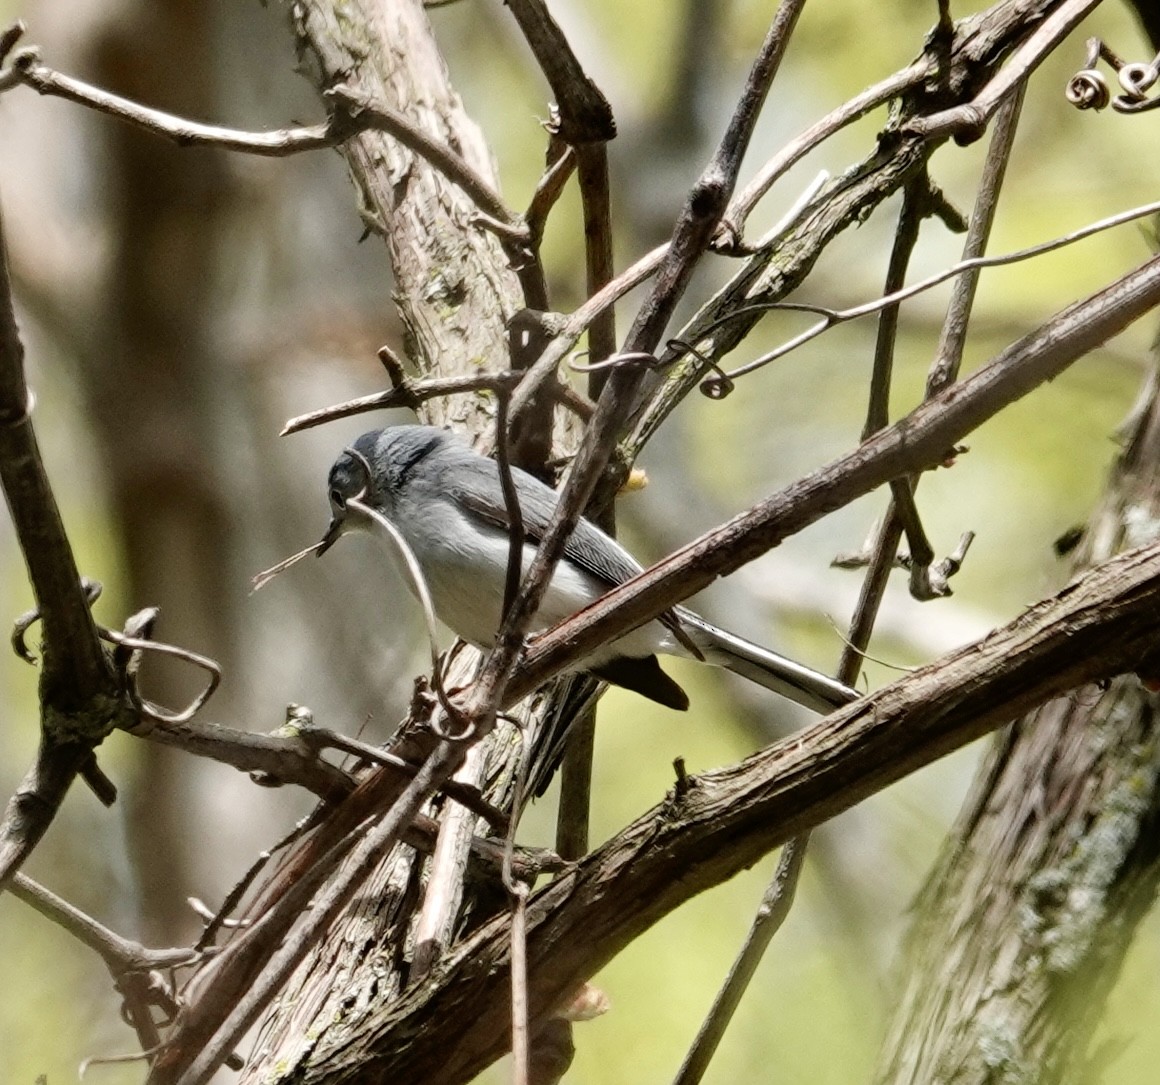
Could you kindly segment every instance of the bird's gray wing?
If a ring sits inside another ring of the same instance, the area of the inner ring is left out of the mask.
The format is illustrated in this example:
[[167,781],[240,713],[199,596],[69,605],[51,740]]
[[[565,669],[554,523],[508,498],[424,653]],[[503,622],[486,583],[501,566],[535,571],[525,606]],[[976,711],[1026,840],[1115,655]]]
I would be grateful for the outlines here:
[[[611,587],[620,584],[639,573],[642,567],[617,543],[586,520],[581,518],[565,545],[565,556],[590,575]],[[449,475],[451,492],[458,503],[481,520],[505,532],[510,532],[510,521],[500,482],[498,465],[493,461],[472,455],[473,464],[469,474],[461,475],[462,465]],[[557,493],[526,472],[514,467],[512,472],[518,496],[525,540],[534,546],[541,543],[557,504]],[[470,478],[470,484],[460,480]]]
[[[448,488],[458,503],[481,520],[505,532],[510,533],[510,520],[500,481],[498,464],[465,449],[468,459],[448,474]],[[611,587],[624,583],[642,571],[642,566],[616,542],[585,519],[580,519],[565,545],[565,557],[593,577]],[[512,468],[512,474],[518,495],[525,540],[536,547],[542,539],[557,505],[558,493],[520,468]],[[695,658],[704,659],[701,650],[689,637],[676,610],[667,610],[657,618]],[[472,479],[469,487],[464,481],[465,477]]]

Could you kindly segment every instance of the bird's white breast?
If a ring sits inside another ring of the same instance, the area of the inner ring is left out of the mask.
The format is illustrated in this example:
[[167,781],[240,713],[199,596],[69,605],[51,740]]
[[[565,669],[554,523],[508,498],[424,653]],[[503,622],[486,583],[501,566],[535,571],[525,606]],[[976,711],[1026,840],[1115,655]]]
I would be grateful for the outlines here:
[[[412,549],[422,569],[437,617],[460,637],[479,646],[491,646],[499,625],[505,586],[510,537],[497,528],[470,521],[448,501],[428,502],[421,531],[414,525],[396,523]],[[530,629],[534,632],[546,629],[583,608],[606,591],[604,584],[566,560],[559,561]],[[668,632],[655,621],[631,633],[589,657],[589,664],[614,655],[643,656],[673,648]],[[521,572],[526,573],[534,557],[535,547],[524,545]],[[398,557],[392,540],[384,539],[397,565]],[[413,593],[410,577],[404,576]]]

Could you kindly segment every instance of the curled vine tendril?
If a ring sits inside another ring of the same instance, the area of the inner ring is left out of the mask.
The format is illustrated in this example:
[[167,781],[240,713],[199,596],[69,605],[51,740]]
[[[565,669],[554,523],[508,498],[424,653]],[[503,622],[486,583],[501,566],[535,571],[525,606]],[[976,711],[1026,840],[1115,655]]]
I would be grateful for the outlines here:
[[[1081,110],[1102,110],[1110,104],[1114,111],[1126,114],[1143,113],[1160,106],[1160,95],[1149,97],[1149,93],[1160,78],[1160,54],[1149,63],[1124,61],[1098,38],[1088,39],[1085,66],[1069,80],[1065,92],[1068,101]],[[1102,59],[1115,73],[1120,92],[1114,97],[1107,77],[1097,66]]]

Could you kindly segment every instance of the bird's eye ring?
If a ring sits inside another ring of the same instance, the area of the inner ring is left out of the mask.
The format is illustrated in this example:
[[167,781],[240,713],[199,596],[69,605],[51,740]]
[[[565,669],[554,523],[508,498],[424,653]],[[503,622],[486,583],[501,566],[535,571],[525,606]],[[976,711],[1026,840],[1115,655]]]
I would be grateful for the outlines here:
[[338,487],[331,487],[329,494],[330,500],[333,506],[340,510],[345,510],[346,506],[346,497]]

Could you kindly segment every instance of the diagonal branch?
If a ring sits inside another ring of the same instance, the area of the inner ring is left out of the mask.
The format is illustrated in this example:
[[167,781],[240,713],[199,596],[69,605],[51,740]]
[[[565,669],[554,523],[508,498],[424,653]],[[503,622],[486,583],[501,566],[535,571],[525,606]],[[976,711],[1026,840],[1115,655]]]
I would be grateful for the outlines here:
[[[1154,650],[1160,597],[1160,546],[1152,545],[1111,560],[990,635],[837,712],[817,724],[735,765],[695,778],[680,798],[671,796],[530,899],[528,909],[528,961],[533,1020],[540,1018],[635,938],[689,898],[729,878],[786,840],[814,827],[906,775],[1060,693],[1136,667]],[[467,1081],[503,1052],[507,1044],[508,918],[499,916],[460,946],[427,982],[384,1010],[372,1036],[319,1051],[303,1085],[355,1080],[370,1082],[437,1080],[446,1085]]]
[[742,235],[746,221],[754,208],[775,182],[811,151],[844,127],[859,119],[867,113],[913,88],[930,75],[935,63],[931,58],[923,57],[864,91],[816,122],[800,135],[783,146],[758,174],[731,202],[714,239],[714,246],[719,252],[736,253],[745,251]]
[[952,446],[994,414],[1048,380],[1160,303],[1160,257],[1154,257],[1108,287],[1072,305],[1017,342],[963,382],[950,387],[852,451],[689,544],[536,639],[528,648],[522,669],[507,690],[506,698],[521,697],[567,664],[636,627],[779,544],[784,539],[859,496],[898,477],[939,466]]
[[41,741],[36,762],[17,789],[0,822],[0,889],[4,886],[43,835],[78,771],[98,777],[92,750],[129,711],[120,701],[117,681],[100,644],[88,602],[38,446],[31,418],[32,397],[24,376],[23,351],[15,318],[3,230],[0,222],[0,480],[32,584],[43,632],[43,669],[40,677]]
[[[740,166],[768,90],[777,72],[804,0],[782,0],[748,76],[744,91],[715,152],[686,199],[652,289],[637,313],[626,340],[625,354],[652,354],[733,192]],[[585,434],[552,519],[515,602],[505,620],[475,688],[469,714],[480,715],[502,696],[523,636],[542,599],[553,570],[581,512],[587,504],[621,430],[645,372],[641,368],[627,367],[617,370],[604,389]]]
[[161,1035],[154,1019],[154,1009],[169,1020],[178,1012],[178,1003],[171,982],[164,977],[163,971],[194,964],[201,955],[193,948],[151,949],[118,935],[55,894],[18,872],[9,887],[9,892],[64,929],[81,943],[101,956],[122,998],[122,1016],[135,1030],[144,1052],[157,1048]]
[[559,135],[567,143],[574,146],[592,142],[604,142],[615,137],[616,127],[610,105],[595,83],[584,71],[570,44],[553,18],[543,0],[507,0],[506,5],[514,16],[551,88],[560,112]]

